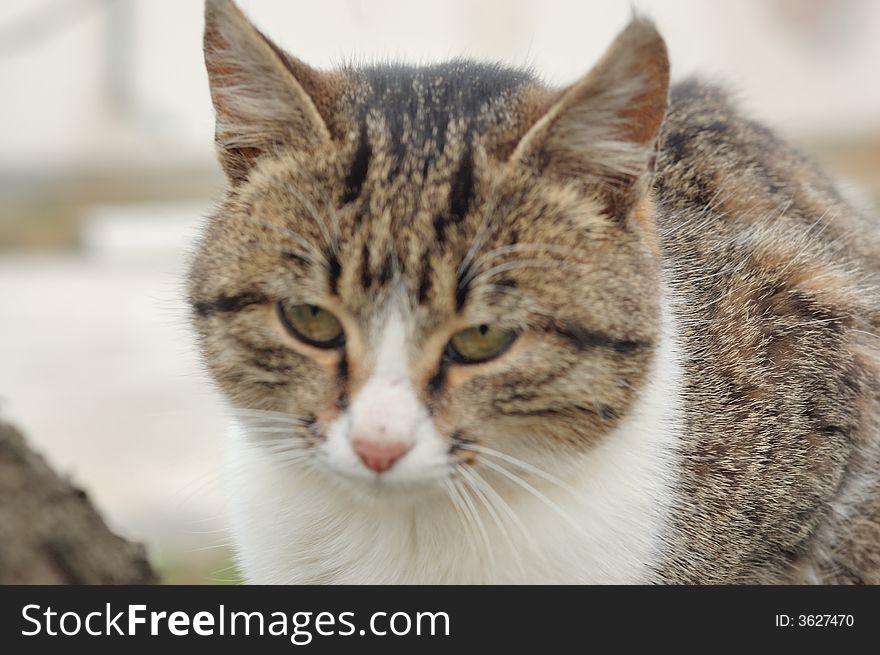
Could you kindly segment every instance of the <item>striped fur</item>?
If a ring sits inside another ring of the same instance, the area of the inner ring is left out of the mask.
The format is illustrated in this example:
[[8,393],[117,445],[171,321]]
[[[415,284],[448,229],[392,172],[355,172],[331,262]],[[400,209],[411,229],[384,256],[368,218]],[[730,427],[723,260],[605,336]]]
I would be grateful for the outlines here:
[[[317,72],[272,44],[227,0],[208,0],[204,49],[217,117],[217,147],[231,186],[206,228],[188,277],[194,322],[206,363],[234,413],[228,473],[233,531],[247,578],[258,582],[880,582],[880,459],[878,361],[877,230],[872,218],[850,207],[822,173],[766,129],[741,116],[719,90],[693,81],[669,88],[665,45],[650,22],[637,17],[587,76],[566,89],[547,88],[531,72],[461,60],[424,67],[388,65]],[[364,471],[350,450],[352,424],[368,420],[392,427],[411,423],[412,451],[381,477]],[[320,350],[297,341],[281,327],[274,305],[280,300],[317,305],[335,314],[346,333],[345,347]],[[508,352],[481,365],[458,365],[443,354],[453,333],[479,323],[499,325],[519,334]]]

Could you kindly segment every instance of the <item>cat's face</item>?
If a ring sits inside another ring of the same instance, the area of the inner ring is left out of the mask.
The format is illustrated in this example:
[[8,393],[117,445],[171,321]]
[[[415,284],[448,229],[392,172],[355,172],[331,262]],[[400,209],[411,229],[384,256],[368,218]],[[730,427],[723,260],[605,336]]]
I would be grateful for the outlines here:
[[190,274],[190,295],[206,361],[254,443],[295,465],[378,491],[435,487],[475,466],[496,474],[532,466],[551,473],[610,433],[627,412],[644,381],[657,338],[658,264],[647,184],[653,142],[665,109],[666,67],[662,43],[649,25],[634,23],[592,74],[563,93],[544,90],[525,74],[460,62],[427,69],[385,68],[318,73],[272,47],[228,4],[206,28],[206,53],[218,117],[218,144],[232,187],[202,240]]

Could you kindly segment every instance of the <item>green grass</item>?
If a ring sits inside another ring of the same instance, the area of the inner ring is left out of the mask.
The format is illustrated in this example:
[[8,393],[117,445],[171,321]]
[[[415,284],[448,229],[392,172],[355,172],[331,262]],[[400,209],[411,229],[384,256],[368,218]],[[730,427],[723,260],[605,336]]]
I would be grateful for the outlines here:
[[242,580],[230,551],[218,550],[207,555],[203,552],[187,553],[174,552],[168,553],[162,553],[153,556],[152,563],[159,575],[162,584],[230,585],[242,584]]

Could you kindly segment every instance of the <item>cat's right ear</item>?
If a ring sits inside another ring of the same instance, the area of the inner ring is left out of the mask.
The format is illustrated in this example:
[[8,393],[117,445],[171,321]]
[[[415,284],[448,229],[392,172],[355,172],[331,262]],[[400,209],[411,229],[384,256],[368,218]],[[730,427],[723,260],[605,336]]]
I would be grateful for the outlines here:
[[236,184],[246,178],[254,164],[260,157],[282,146],[310,152],[331,141],[327,121],[318,108],[319,104],[325,111],[331,106],[338,82],[330,75],[315,70],[284,52],[256,29],[231,0],[206,0],[205,13],[204,54],[216,116],[215,138],[221,163],[231,182]]

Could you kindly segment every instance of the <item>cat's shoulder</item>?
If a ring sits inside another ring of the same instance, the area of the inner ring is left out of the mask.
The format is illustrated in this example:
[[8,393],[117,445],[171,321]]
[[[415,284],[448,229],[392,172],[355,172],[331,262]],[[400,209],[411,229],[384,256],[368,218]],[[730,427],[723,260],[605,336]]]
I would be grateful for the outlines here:
[[658,143],[657,176],[657,192],[662,202],[674,208],[720,206],[721,211],[755,213],[766,212],[790,201],[807,189],[818,192],[828,204],[840,200],[833,184],[817,166],[773,130],[741,110],[735,94],[719,85],[692,78],[672,86],[668,113]]

